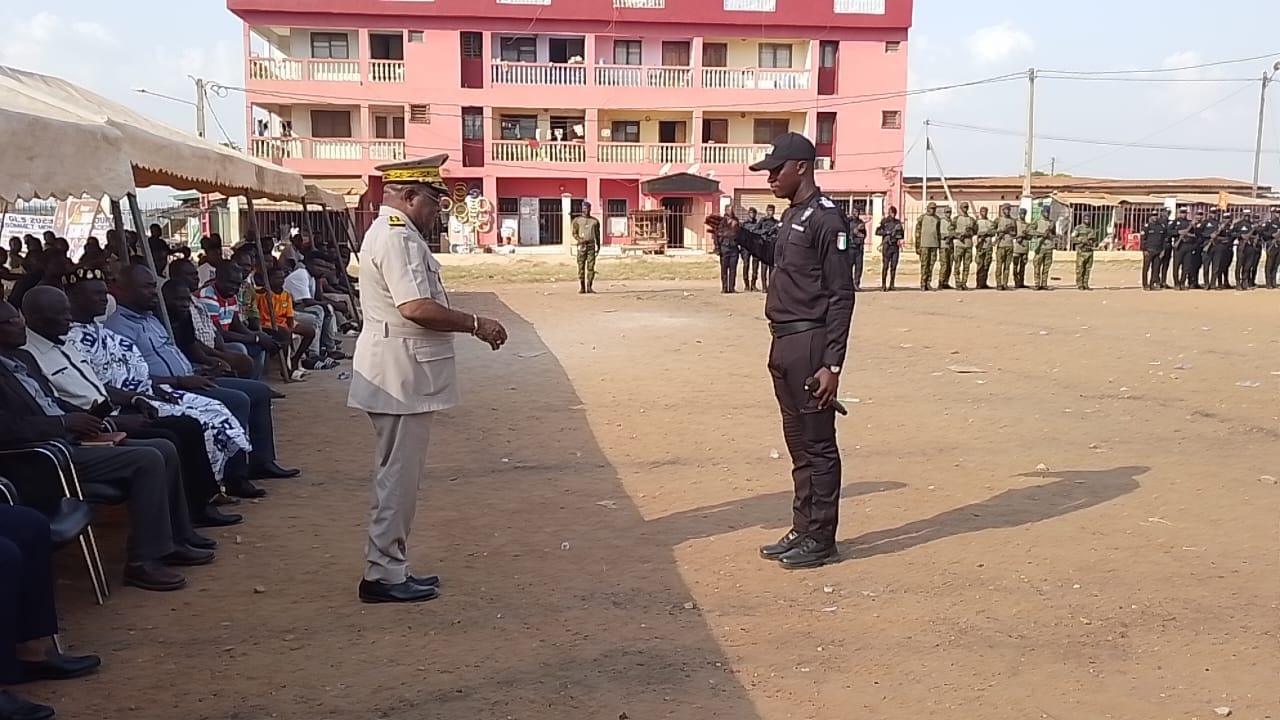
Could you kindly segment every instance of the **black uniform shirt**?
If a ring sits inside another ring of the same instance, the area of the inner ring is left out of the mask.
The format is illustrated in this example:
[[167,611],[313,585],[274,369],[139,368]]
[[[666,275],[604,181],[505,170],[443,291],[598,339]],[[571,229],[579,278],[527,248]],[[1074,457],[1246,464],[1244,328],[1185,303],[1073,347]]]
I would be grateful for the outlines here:
[[1239,220],[1231,227],[1230,232],[1232,239],[1239,240],[1244,240],[1249,238],[1252,234],[1254,230],[1254,224],[1249,220]]
[[1161,251],[1164,246],[1164,241],[1166,230],[1166,224],[1164,219],[1156,218],[1149,221],[1144,227],[1142,233],[1141,248],[1146,251]]
[[778,219],[771,217],[764,217],[758,219],[753,232],[765,237],[771,237],[776,234],[778,226]]
[[1203,244],[1207,244],[1215,233],[1220,229],[1222,223],[1218,220],[1213,218],[1209,218],[1197,224],[1197,235]]
[[896,218],[885,217],[880,224],[875,233],[882,238],[885,252],[894,252],[898,251],[905,234],[904,228],[902,222]]
[[821,364],[828,366],[844,366],[854,304],[852,239],[845,215],[831,199],[819,192],[803,202],[791,205],[783,214],[774,239],[740,229],[737,241],[742,248],[773,268],[765,308],[766,318],[775,323],[806,321],[823,322],[826,327],[826,345]]
[[1169,243],[1176,242],[1181,242],[1185,237],[1182,232],[1190,229],[1192,225],[1192,221],[1188,219],[1179,217],[1175,219],[1169,224],[1168,231],[1168,239]]
[[1261,225],[1258,232],[1259,238],[1265,243],[1267,243],[1274,247],[1275,243],[1280,240],[1280,220],[1271,219]]

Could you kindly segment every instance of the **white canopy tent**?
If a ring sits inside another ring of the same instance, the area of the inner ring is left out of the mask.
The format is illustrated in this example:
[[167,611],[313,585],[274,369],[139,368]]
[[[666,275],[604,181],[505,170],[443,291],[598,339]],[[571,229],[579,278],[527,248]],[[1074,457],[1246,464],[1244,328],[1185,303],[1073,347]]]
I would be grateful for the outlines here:
[[6,96],[0,106],[0,166],[0,205],[16,203],[21,200],[106,195],[118,200],[133,191],[135,186],[130,162],[120,150],[122,139],[119,133],[106,125],[89,121],[55,106],[24,96]]

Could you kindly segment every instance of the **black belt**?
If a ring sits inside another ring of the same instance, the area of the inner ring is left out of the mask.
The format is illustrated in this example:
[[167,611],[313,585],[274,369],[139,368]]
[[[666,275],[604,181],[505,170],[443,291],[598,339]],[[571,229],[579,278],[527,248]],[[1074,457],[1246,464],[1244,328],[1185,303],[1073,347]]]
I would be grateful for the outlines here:
[[770,332],[775,339],[818,329],[822,329],[826,327],[825,322],[813,321],[792,321],[794,322],[776,323],[770,322],[769,325]]

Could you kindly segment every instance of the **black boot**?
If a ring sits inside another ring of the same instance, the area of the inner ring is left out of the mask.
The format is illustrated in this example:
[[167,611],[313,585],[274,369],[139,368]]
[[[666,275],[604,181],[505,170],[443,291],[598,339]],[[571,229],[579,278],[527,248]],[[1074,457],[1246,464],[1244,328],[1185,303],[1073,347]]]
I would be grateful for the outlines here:
[[782,556],[799,546],[805,538],[793,529],[773,544],[762,546],[759,551],[762,558],[769,560],[777,560]]
[[580,280],[580,287],[579,294],[583,294],[587,293],[587,286],[585,280]]
[[836,560],[838,556],[837,548],[834,543],[822,543],[807,536],[798,546],[776,559],[785,569],[807,569],[820,567]]

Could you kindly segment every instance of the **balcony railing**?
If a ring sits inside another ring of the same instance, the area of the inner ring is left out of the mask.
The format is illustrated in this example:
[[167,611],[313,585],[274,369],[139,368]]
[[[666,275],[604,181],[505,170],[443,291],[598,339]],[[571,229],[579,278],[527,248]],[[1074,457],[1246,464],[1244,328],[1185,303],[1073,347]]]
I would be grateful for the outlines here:
[[301,138],[281,138],[253,137],[250,141],[250,152],[254,157],[271,160],[276,159],[294,159],[303,157],[303,142]]
[[492,66],[491,78],[494,85],[537,85],[560,86],[579,86],[587,84],[587,67],[579,64],[543,63],[528,63],[495,61]]
[[532,142],[524,140],[511,141],[497,140],[492,142],[492,160],[497,162],[530,163],[548,162],[555,163],[586,163],[586,144],[574,142]]
[[625,87],[689,88],[693,86],[693,69],[685,67],[606,66],[596,66],[595,71],[596,84],[602,86]]
[[361,78],[360,65],[359,61],[345,60],[323,60],[311,59],[306,61],[307,67],[307,79],[314,81],[337,82],[360,82]]
[[404,140],[374,140],[369,142],[368,148],[369,152],[369,159],[376,161],[397,161],[406,159],[405,152],[405,144]]
[[605,142],[599,144],[597,150],[599,161],[603,163],[624,164],[668,164],[693,163],[694,146],[690,144],[660,143],[656,144],[647,144],[623,142]]
[[249,58],[248,63],[250,79],[264,81],[298,81],[304,79],[304,65],[303,61],[291,59]]
[[287,159],[307,159],[345,161],[350,160],[397,161],[405,159],[405,141],[382,139],[375,140],[285,137],[253,137],[250,142],[250,152],[255,157],[272,160]]
[[701,148],[701,161],[706,164],[749,165],[761,159],[768,153],[770,145],[703,144]]
[[702,72],[703,86],[708,89],[804,90],[810,88],[810,70],[785,70],[750,68],[703,68]]
[[369,60],[368,65],[368,78],[370,82],[379,83],[405,83],[405,65],[404,61],[380,60]]

